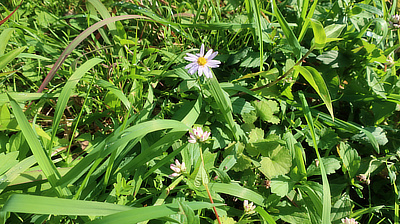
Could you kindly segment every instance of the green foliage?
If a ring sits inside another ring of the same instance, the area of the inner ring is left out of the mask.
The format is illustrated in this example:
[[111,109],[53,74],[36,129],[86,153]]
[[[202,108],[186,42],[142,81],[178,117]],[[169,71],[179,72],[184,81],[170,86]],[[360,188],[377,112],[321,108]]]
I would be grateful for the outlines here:
[[[392,17],[399,10],[396,1],[276,1],[242,0],[206,1],[130,1],[122,2],[91,0],[85,1],[34,1],[18,3],[9,0],[2,3],[0,34],[0,223],[259,223],[340,223],[344,217],[354,218],[360,223],[398,223],[400,215],[399,142],[400,93],[398,44],[400,33]],[[210,48],[219,53],[214,59],[222,63],[211,70],[212,78],[187,73],[185,55],[198,53],[202,43],[206,54]],[[206,141],[197,135],[196,143],[188,143],[188,131],[198,127],[212,134]]]

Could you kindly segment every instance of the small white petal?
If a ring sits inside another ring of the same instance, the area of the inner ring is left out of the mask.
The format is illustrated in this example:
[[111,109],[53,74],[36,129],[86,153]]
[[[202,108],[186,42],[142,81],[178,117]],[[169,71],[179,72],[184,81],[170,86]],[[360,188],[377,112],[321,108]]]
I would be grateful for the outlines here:
[[207,65],[204,69],[204,71],[203,71],[206,77],[208,78],[212,78],[213,77],[210,69]]
[[204,66],[199,66],[198,69],[198,75],[201,76],[202,76],[204,70]]
[[206,54],[204,57],[204,58],[209,59],[210,56],[212,55],[213,51],[211,48]]
[[199,57],[197,57],[193,55],[193,56],[184,57],[185,60],[192,62],[197,62],[198,58]]
[[212,67],[210,68],[215,68],[220,66],[218,65],[222,63],[221,62],[216,60],[210,60],[207,62],[207,66]]
[[213,53],[212,52],[211,56],[210,56],[206,59],[211,60],[219,53],[217,51]]
[[191,63],[187,65],[186,64],[185,69],[189,69],[193,67],[195,64],[196,63]]
[[205,49],[204,44],[202,44],[200,50],[200,57],[203,57],[204,55],[204,47]]
[[188,72],[192,75],[199,69],[199,67],[197,63],[195,65],[194,63],[191,69],[190,68]]

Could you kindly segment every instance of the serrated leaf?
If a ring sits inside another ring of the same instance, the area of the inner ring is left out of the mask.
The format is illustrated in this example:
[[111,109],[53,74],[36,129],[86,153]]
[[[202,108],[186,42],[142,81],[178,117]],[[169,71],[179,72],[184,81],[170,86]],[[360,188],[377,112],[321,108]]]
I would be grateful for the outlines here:
[[[380,127],[366,127],[364,129],[370,132],[374,136],[376,140],[379,145],[385,145],[388,141],[385,131]],[[350,139],[364,143],[369,143],[370,141],[370,140],[365,133],[366,132],[362,132],[360,133],[355,135]]]
[[[324,157],[320,159],[323,161],[323,162],[326,172],[327,175],[334,173],[341,167],[340,160],[335,157]],[[321,175],[321,173],[320,168],[316,165],[317,161],[313,161],[311,165],[307,168],[307,176],[320,175]]]
[[251,111],[248,113],[246,113],[242,114],[243,121],[246,123],[251,124],[253,123],[257,120],[258,116],[257,118],[257,113],[254,109],[253,111]]
[[269,178],[272,178],[279,175],[283,175],[288,173],[292,164],[292,159],[287,149],[281,146],[273,150],[266,153],[270,155],[267,157],[262,157],[260,164],[259,170],[266,176]]
[[[323,128],[319,130],[317,128],[316,133],[316,137],[318,148],[323,149],[330,149],[336,145],[337,145],[339,140],[340,140],[338,136],[333,129],[324,127]],[[313,147],[313,141],[311,136],[309,132],[308,132],[306,136],[306,140],[309,145],[309,146]]]
[[272,124],[277,124],[280,122],[279,118],[273,114],[279,112],[279,106],[277,102],[272,100],[265,100],[263,101],[253,101],[253,104],[257,112],[261,119],[267,122],[274,123]]
[[356,150],[350,147],[351,146],[343,142],[341,142],[340,145],[339,149],[341,160],[342,158],[343,166],[343,170],[348,172],[350,178],[356,177],[355,176],[360,165],[361,159]]
[[283,175],[281,175],[279,176],[271,179],[271,183],[270,186],[271,188],[271,192],[278,195],[279,196],[283,197],[287,195],[293,188],[295,184],[295,181],[291,180],[291,178],[287,176]]
[[203,165],[203,163],[201,163],[199,170],[195,178],[194,183],[196,187],[200,187],[202,185],[208,184],[208,176],[206,171]]
[[252,143],[257,142],[263,139],[264,139],[264,130],[263,130],[260,128],[255,128],[253,129],[252,129],[249,135],[249,143]]
[[285,144],[282,140],[281,142],[279,136],[272,134],[271,134],[265,139],[258,140],[257,142],[247,144],[246,147],[247,145],[246,149],[248,153],[254,156],[256,156],[260,154],[263,156],[269,156],[269,152],[278,148],[278,147],[282,147],[281,144]]
[[245,170],[252,167],[252,163],[251,159],[247,156],[243,154],[237,159],[237,160],[236,164],[232,167],[232,170],[236,172],[244,171]]

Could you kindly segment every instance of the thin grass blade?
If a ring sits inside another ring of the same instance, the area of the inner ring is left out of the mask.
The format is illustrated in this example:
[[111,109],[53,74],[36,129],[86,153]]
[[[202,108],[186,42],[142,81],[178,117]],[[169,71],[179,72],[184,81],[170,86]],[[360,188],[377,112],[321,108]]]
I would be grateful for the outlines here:
[[323,185],[323,198],[322,205],[323,203],[322,216],[322,223],[325,224],[329,224],[331,219],[330,220],[331,208],[331,195],[329,182],[327,176],[323,162],[321,159],[318,149],[317,145],[316,138],[313,121],[311,114],[310,109],[303,93],[300,90],[299,95],[300,99],[302,103],[303,112],[310,130],[313,141],[314,148],[318,159],[320,164],[319,167],[320,167]]
[[32,127],[29,123],[25,115],[22,111],[17,102],[9,96],[12,109],[15,117],[26,140],[32,152],[40,167],[49,181],[53,188],[58,192],[59,196],[65,196],[67,193],[67,191],[62,189],[57,185],[57,181],[61,178],[61,176],[48,154],[46,153]]

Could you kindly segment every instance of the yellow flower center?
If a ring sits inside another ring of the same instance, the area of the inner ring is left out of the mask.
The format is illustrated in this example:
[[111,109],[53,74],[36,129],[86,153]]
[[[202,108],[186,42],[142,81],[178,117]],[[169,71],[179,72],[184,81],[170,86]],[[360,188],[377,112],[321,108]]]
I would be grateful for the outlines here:
[[197,62],[198,62],[199,65],[203,66],[207,63],[207,59],[206,59],[203,57],[199,57]]

